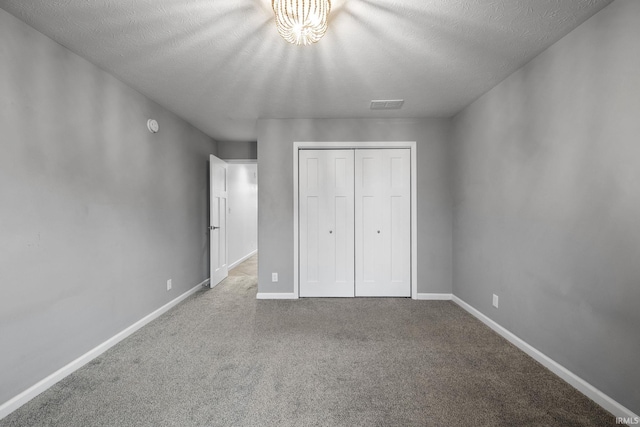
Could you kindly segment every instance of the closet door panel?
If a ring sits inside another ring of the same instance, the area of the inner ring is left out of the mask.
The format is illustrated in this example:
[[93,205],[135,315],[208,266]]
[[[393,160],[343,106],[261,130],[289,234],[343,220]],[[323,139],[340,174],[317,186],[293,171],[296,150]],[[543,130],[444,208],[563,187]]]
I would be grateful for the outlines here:
[[320,224],[319,223],[319,204],[317,196],[308,196],[306,199],[306,234],[304,233],[306,244],[305,243],[306,253],[306,275],[307,281],[313,283],[320,281],[319,271],[320,243],[318,232]]
[[353,150],[299,150],[299,247],[300,297],[354,297],[354,157]]
[[378,213],[375,203],[375,198],[370,196],[361,196],[356,204],[357,217],[360,221],[356,227],[356,239],[359,239],[356,243],[356,257],[362,261],[356,265],[357,275],[362,283],[375,283],[376,278],[379,274],[377,270],[377,264],[378,254],[376,253],[378,245],[376,243],[377,236],[373,233],[364,233],[363,230],[372,230],[379,221],[377,217]]
[[355,150],[355,228],[356,244],[355,251],[356,287],[355,296],[411,296],[410,271],[410,153],[408,149],[377,149],[375,150]]

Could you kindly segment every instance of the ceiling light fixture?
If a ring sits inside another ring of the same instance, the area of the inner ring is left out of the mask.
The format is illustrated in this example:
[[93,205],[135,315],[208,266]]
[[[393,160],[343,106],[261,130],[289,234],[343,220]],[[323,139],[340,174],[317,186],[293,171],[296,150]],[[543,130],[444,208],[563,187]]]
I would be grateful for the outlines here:
[[308,45],[316,42],[322,38],[327,29],[327,21],[331,6],[330,0],[272,0],[272,7],[275,14],[275,20],[278,31],[282,38],[290,43],[298,45]]

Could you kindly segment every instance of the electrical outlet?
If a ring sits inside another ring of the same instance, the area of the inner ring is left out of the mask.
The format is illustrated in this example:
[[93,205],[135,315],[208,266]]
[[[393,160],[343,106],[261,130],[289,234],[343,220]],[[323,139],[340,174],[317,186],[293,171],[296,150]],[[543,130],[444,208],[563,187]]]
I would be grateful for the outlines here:
[[167,291],[171,290],[172,288],[172,279],[168,279],[167,282]]
[[274,272],[272,274],[272,282],[278,282],[278,273]]
[[495,294],[493,294],[493,306],[496,308],[498,308],[499,304],[499,297]]

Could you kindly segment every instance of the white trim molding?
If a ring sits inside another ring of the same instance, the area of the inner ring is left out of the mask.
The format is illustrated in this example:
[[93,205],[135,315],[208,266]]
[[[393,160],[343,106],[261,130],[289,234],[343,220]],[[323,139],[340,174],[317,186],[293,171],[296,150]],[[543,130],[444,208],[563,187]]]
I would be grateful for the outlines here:
[[335,149],[402,148],[410,148],[411,176],[411,271],[411,299],[418,299],[417,286],[417,235],[417,141],[337,141],[303,142],[293,141],[293,184],[294,248],[294,294],[299,296],[299,229],[298,204],[299,190],[298,186],[299,162],[299,149]]
[[298,295],[295,293],[268,293],[262,292],[264,293],[257,293],[256,299],[268,300],[271,299],[275,300],[276,299],[298,299]]
[[93,360],[109,349],[166,312],[196,292],[204,286],[208,285],[210,279],[206,279],[181,295],[149,314],[133,324],[61,368],[14,397],[0,405],[0,420],[19,408],[20,407],[55,384]]
[[616,417],[620,417],[630,419],[638,419],[638,416],[628,409],[572,372],[509,331],[458,297],[453,295],[452,300],[461,307],[484,323],[489,327],[558,376],[570,385],[589,398]]
[[233,269],[235,267],[244,261],[248,259],[254,255],[257,254],[257,249],[242,257],[238,260],[230,264],[228,267],[229,270]]
[[448,293],[417,293],[416,298],[414,299],[421,300],[452,300],[452,294]]

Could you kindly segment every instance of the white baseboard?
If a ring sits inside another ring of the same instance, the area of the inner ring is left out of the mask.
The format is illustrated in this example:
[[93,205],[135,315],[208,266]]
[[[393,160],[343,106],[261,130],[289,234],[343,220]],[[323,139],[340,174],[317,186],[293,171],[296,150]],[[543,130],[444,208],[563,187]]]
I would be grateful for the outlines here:
[[448,293],[417,293],[415,299],[418,300],[451,300],[452,298],[452,294]]
[[238,260],[230,264],[229,263],[228,270],[230,270],[232,269],[244,261],[248,259],[257,253],[257,249],[244,256]]
[[298,296],[294,293],[257,293],[256,299],[298,299]]
[[207,285],[210,279],[207,279],[173,300],[154,311],[112,337],[30,387],[21,393],[11,399],[0,405],[0,420],[75,371],[82,367],[115,345],[160,316],[178,304],[197,291],[202,287]]
[[477,318],[503,337],[509,341],[579,391],[616,417],[628,418],[636,420],[639,416],[581,378],[521,339],[473,307],[453,294],[452,300],[461,307]]

